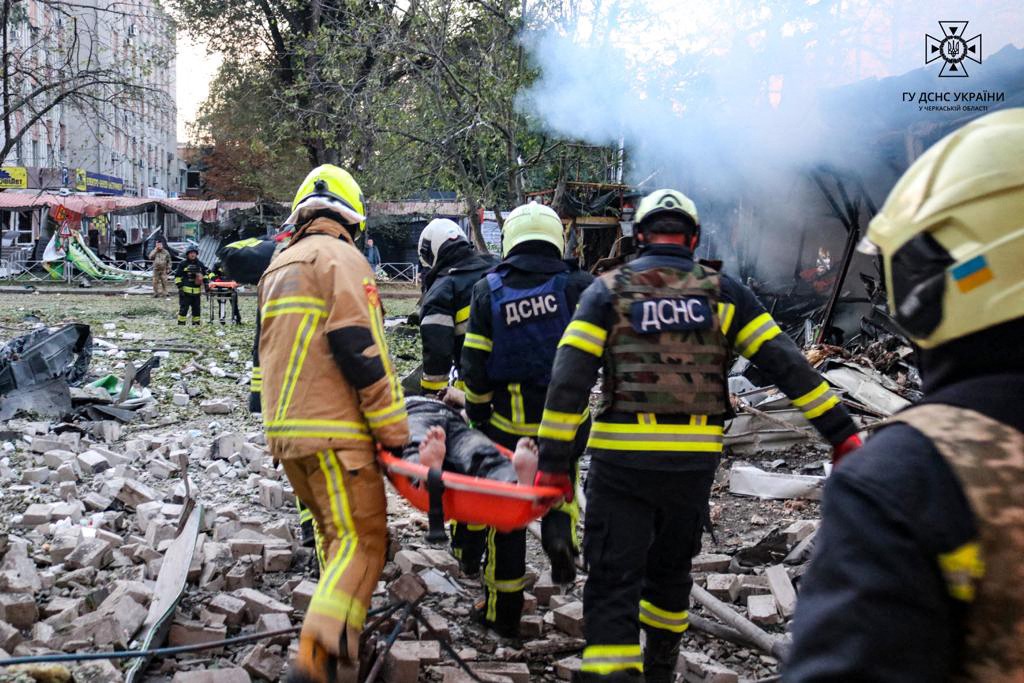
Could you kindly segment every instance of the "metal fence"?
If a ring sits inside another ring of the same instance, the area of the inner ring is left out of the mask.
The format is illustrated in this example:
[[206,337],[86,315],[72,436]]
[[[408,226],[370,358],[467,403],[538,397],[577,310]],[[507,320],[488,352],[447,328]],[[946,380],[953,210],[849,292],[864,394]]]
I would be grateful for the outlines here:
[[[17,282],[57,282],[45,267],[43,261],[12,259],[0,260],[0,281]],[[147,262],[133,262],[111,261],[104,264],[109,266],[133,273],[138,274],[131,282],[141,282],[144,276],[149,276],[151,269]],[[68,261],[64,261],[64,275],[60,280],[68,283],[85,279],[95,280]]]
[[383,263],[378,266],[375,273],[375,277],[378,281],[385,282],[414,282],[418,281],[418,269],[416,263],[395,262],[397,263]]

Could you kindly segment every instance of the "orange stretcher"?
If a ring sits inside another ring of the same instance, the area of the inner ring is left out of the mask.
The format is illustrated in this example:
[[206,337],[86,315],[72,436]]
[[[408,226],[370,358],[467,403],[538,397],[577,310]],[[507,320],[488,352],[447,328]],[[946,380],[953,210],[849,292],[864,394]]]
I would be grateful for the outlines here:
[[[562,496],[562,491],[553,487],[526,486],[433,469],[400,458],[381,448],[377,454],[388,478],[399,493],[416,508],[429,514],[430,528],[427,538],[432,541],[444,540],[444,521],[451,520],[471,524],[483,524],[504,532],[520,529],[544,515]],[[502,454],[510,458],[512,454],[506,448],[495,445]]]
[[237,282],[233,281],[225,280],[213,280],[208,283],[208,287],[211,289],[219,289],[234,290],[239,286]]

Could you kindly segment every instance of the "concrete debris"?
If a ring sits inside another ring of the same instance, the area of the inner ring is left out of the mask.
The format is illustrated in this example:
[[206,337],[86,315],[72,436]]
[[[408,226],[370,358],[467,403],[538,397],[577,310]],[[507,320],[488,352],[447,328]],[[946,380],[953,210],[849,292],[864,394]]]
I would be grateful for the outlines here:
[[763,500],[772,499],[787,499],[798,498],[814,500],[820,500],[825,480],[823,476],[771,473],[756,467],[736,464],[729,471],[729,490],[732,494],[753,496]]

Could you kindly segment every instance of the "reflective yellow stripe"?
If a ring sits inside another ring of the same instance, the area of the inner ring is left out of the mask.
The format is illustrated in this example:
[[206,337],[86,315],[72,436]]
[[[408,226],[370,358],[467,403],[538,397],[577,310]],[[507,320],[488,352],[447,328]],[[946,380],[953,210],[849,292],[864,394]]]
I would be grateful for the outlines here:
[[745,326],[737,335],[736,348],[745,358],[750,358],[756,354],[763,344],[782,333],[780,329],[768,313],[763,313]]
[[519,383],[509,383],[508,388],[510,396],[510,406],[512,413],[511,419],[514,424],[521,424],[525,423],[525,409],[521,386]]
[[[381,309],[379,303],[379,297],[375,302],[368,297],[367,302],[368,310],[371,322],[371,332],[379,351],[379,355],[385,370],[389,385],[392,403],[403,402],[404,398],[401,386],[393,367],[385,337]],[[364,278],[363,283],[364,287],[375,287],[372,278]]]
[[334,452],[329,450],[317,453],[318,462],[325,479],[331,515],[338,534],[339,547],[336,553],[331,559],[314,593],[310,606],[310,611],[328,615],[346,622],[354,601],[348,594],[336,595],[337,585],[356,553],[358,540],[348,501],[341,467]]
[[307,314],[302,319],[296,329],[295,337],[285,371],[277,408],[275,412],[275,419],[283,419],[286,415],[299,379],[317,323],[317,314]]
[[430,391],[439,391],[446,388],[448,385],[448,376],[431,376],[425,375],[421,377],[420,386],[424,389]]
[[634,645],[590,645],[584,649],[582,658],[581,671],[599,674],[609,674],[620,671],[633,669],[643,671],[643,659],[640,644]]
[[524,576],[517,579],[504,580],[490,579],[485,578],[485,582],[488,587],[497,592],[510,593],[518,592],[524,590],[526,585],[526,577]]
[[392,405],[386,408],[365,413],[365,416],[371,428],[374,429],[399,422],[407,418],[407,412],[403,401]]
[[344,421],[288,418],[279,420],[271,420],[264,422],[264,428],[267,436],[277,438],[313,438],[346,439],[365,441],[371,440],[367,427],[363,423]]
[[722,452],[723,428],[715,425],[639,424],[622,424],[594,422],[587,447],[610,450],[637,451],[699,452],[718,453]]
[[485,404],[490,403],[493,399],[493,391],[482,394],[478,394],[474,392],[467,386],[465,389],[466,400],[471,403],[480,404]]
[[688,629],[688,611],[685,610],[674,612],[659,608],[647,600],[640,600],[639,619],[641,623],[656,628],[680,634]]
[[839,404],[839,398],[832,392],[827,382],[823,382],[813,390],[797,398],[792,400],[793,404],[800,408],[806,418],[812,419],[820,416],[835,406]]
[[985,563],[981,555],[981,550],[978,542],[969,542],[949,553],[942,554],[938,556],[940,567],[946,579],[948,591],[953,598],[965,602],[972,602],[975,598],[977,581],[985,575],[986,569]]
[[602,357],[605,342],[607,338],[607,332],[599,326],[580,320],[573,320],[567,327],[559,343],[559,347],[568,345],[590,354],[598,357]]
[[[489,528],[487,532],[487,559],[484,571],[484,583],[488,584],[495,581],[496,554],[495,539],[495,529]],[[496,620],[496,615],[497,591],[491,590],[486,592],[486,606],[485,619],[492,622]]]
[[469,320],[471,307],[467,305],[456,312],[454,319],[455,323],[459,323],[464,322]]
[[521,423],[517,424],[496,412],[491,415],[489,422],[491,425],[507,433],[518,436],[536,437],[539,429],[540,425],[531,423]]
[[467,333],[465,336],[464,347],[480,350],[486,352],[491,352],[493,348],[493,343],[491,339],[475,333]]
[[327,312],[324,300],[316,297],[292,296],[270,300],[263,305],[260,312],[262,318],[269,318],[281,315],[292,314],[312,314],[318,317],[327,317]]
[[319,596],[314,595],[309,607],[309,613],[318,614],[333,620],[343,619],[345,623],[357,629],[361,629],[365,623],[367,611],[365,606],[357,599],[346,594],[342,595],[331,594]]
[[727,335],[731,326],[735,312],[735,304],[720,302],[717,307],[720,320],[720,325],[723,335]]
[[587,418],[588,414],[587,410],[580,414],[561,412],[545,408],[543,412],[542,421],[537,433],[538,437],[559,441],[571,441],[575,438],[578,428]]

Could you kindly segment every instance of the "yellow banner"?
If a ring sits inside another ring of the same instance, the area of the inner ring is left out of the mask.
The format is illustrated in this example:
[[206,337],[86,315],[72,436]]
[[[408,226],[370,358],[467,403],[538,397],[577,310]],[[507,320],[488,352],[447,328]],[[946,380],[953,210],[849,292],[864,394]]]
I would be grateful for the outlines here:
[[27,179],[27,169],[24,167],[17,167],[5,166],[0,169],[0,189],[22,189],[27,188],[28,184]]

